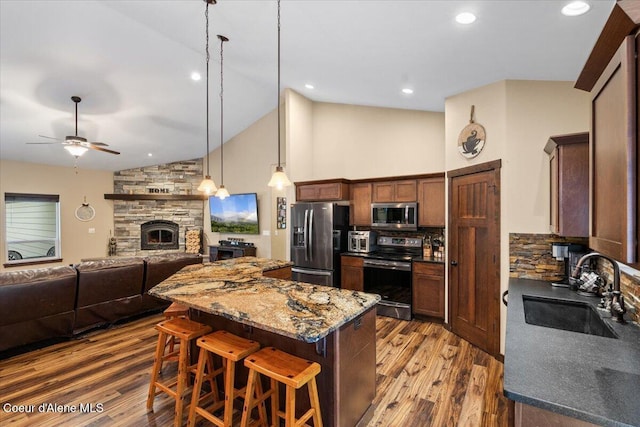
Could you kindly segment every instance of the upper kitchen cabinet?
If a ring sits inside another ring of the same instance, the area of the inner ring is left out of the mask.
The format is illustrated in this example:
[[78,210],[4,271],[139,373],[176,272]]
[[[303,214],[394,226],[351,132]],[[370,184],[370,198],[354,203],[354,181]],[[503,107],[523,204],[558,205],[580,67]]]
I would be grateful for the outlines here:
[[372,201],[375,203],[398,202],[416,202],[417,186],[416,180],[395,180],[393,181],[374,182],[372,190]]
[[417,182],[418,221],[418,226],[423,227],[445,227],[445,182],[444,177],[434,177],[436,178],[419,179]]
[[562,236],[589,237],[589,136],[588,132],[578,133],[551,137],[543,150],[549,155],[550,173],[550,232]]
[[621,0],[616,3],[608,20],[574,87],[591,92],[591,136],[589,145],[590,165],[590,229],[589,244],[591,248],[610,256],[619,261],[630,264],[638,262],[638,184],[637,165],[638,161],[637,136],[639,118],[636,103],[639,90],[636,53],[639,49],[636,31],[640,22],[640,1]]
[[350,190],[351,199],[350,202],[350,225],[359,226],[371,226],[371,211],[372,189],[372,183],[352,183]]
[[296,182],[296,200],[299,201],[311,202],[318,201],[336,201],[349,200],[349,181],[342,179],[335,180],[329,180],[302,182]]

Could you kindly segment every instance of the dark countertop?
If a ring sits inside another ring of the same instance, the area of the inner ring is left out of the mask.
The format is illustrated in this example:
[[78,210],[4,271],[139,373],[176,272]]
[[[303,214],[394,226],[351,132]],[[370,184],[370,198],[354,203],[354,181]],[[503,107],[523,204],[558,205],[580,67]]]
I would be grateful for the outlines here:
[[525,322],[522,296],[527,295],[586,302],[595,306],[600,298],[581,296],[566,288],[557,288],[544,281],[511,278],[509,282],[508,307],[504,371],[504,392],[509,399],[603,426],[640,426],[640,326],[632,323],[621,325],[610,320],[610,314],[602,309],[597,310],[620,338],[615,339],[532,325]]
[[377,295],[262,276],[263,272],[292,266],[291,262],[252,257],[240,257],[204,264],[196,264],[185,267],[150,290],[150,295],[176,302],[201,311],[219,316],[261,329],[309,343],[316,342],[373,307],[381,298]]

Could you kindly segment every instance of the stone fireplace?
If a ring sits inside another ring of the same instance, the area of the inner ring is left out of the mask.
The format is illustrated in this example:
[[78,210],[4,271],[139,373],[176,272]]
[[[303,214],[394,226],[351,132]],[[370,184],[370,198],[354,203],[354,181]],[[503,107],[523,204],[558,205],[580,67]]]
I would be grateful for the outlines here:
[[[117,245],[116,256],[143,256],[171,252],[184,252],[186,231],[194,229],[202,230],[204,218],[204,198],[198,198],[196,189],[202,179],[202,159],[195,159],[186,161],[120,171],[114,173],[114,194],[127,196],[122,200],[114,198],[114,235]],[[145,234],[142,230],[145,223]]]
[[143,223],[140,227],[141,241],[141,250],[159,250],[178,249],[179,225],[173,221],[161,220],[154,220]]

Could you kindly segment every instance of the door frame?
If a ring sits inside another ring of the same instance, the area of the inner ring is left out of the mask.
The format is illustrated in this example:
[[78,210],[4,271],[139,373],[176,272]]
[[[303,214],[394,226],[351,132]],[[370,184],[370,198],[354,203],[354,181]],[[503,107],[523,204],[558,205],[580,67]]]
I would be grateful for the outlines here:
[[[501,320],[500,294],[501,286],[501,175],[500,171],[502,164],[501,159],[491,161],[453,170],[447,172],[448,188],[448,204],[447,227],[451,231],[452,217],[452,204],[451,193],[452,195],[453,178],[485,172],[489,172],[493,171],[494,175],[495,185],[494,192],[497,196],[495,202],[495,214],[494,219],[495,235],[491,237],[498,252],[494,254],[496,258],[492,275],[495,279],[492,288],[490,292],[491,296],[489,309],[490,321],[493,325],[495,333],[491,334],[487,344],[487,351],[496,358],[500,358]],[[451,270],[452,266],[448,263],[447,269],[449,280],[447,280],[447,290],[448,310],[447,317],[449,329],[452,330],[452,323],[453,303],[451,285]],[[452,241],[450,231],[447,234],[447,247],[451,248]]]

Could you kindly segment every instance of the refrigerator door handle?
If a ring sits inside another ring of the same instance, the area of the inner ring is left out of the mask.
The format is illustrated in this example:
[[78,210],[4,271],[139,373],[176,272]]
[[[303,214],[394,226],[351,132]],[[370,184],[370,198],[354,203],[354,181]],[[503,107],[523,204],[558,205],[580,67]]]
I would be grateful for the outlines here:
[[313,259],[313,233],[314,235],[313,225],[314,211],[310,209],[309,222],[309,257],[312,261]]
[[320,276],[330,276],[332,273],[328,271],[311,270],[295,267],[293,267],[291,271],[294,273],[311,274],[309,275]]
[[308,250],[308,222],[309,210],[305,209],[304,224],[304,229],[303,233],[304,243],[305,261],[309,261]]

